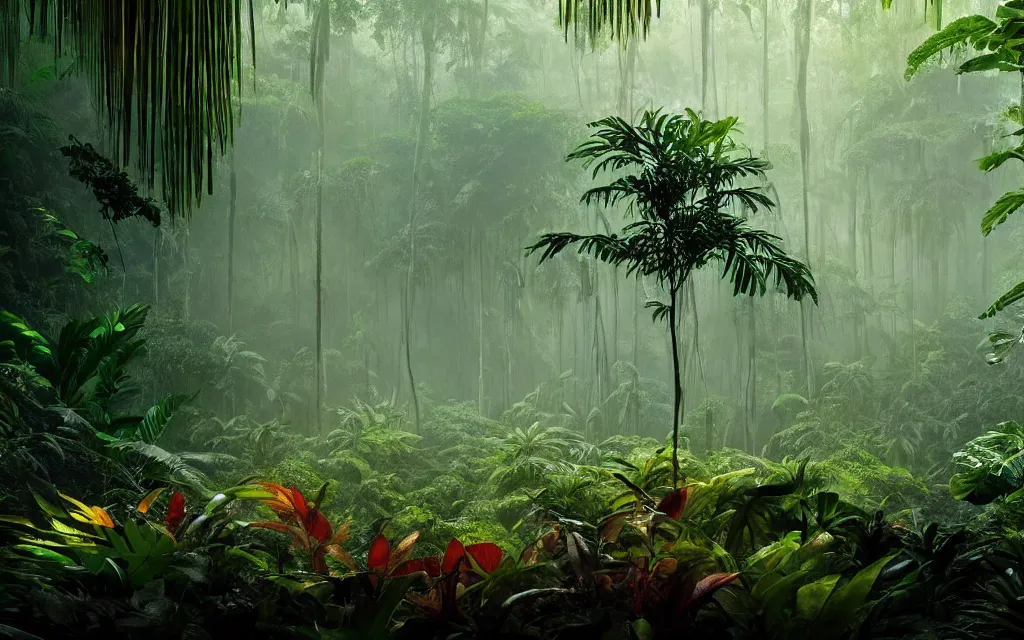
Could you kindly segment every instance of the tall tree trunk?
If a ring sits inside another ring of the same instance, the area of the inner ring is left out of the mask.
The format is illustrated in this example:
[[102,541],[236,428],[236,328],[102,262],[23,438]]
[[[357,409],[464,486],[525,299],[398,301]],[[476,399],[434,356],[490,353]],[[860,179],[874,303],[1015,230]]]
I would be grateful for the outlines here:
[[324,170],[325,134],[325,64],[329,58],[330,40],[330,3],[326,0],[321,0],[317,17],[316,32],[314,36],[315,48],[313,55],[317,63],[314,67],[318,70],[312,80],[312,91],[317,110],[317,188],[315,210],[315,298],[316,316],[315,320],[316,344],[315,360],[316,370],[315,414],[314,419],[317,435],[322,435],[322,420],[323,380],[322,305],[322,234]]
[[486,51],[486,44],[487,26],[489,14],[489,0],[483,0],[481,21],[478,50],[476,58],[475,91],[478,97],[482,90],[483,70]]
[[434,54],[434,25],[432,17],[421,27],[421,35],[424,58],[423,63],[423,83],[421,93],[420,115],[417,140],[414,155],[412,186],[412,200],[410,204],[409,227],[409,260],[405,293],[406,297],[404,330],[405,352],[406,367],[414,409],[414,431],[419,434],[420,426],[420,412],[411,359],[411,323],[414,287],[414,280],[416,248],[416,216],[418,205],[418,194],[420,171],[426,151],[427,136],[429,131]]
[[482,415],[487,415],[485,403],[485,356],[484,323],[485,316],[484,303],[484,280],[483,257],[484,251],[482,233],[477,243],[478,249],[478,291],[479,295],[477,308],[478,318],[478,341],[479,347],[478,370],[478,412]]
[[701,37],[700,41],[701,49],[701,100],[702,110],[706,113],[709,105],[708,100],[708,91],[710,68],[710,40],[711,9],[709,0],[701,0],[700,19]]
[[762,119],[764,147],[763,152],[763,156],[768,159],[769,135],[770,74],[769,57],[769,7],[768,0],[763,0],[762,5],[763,20],[762,31]]
[[159,253],[161,228],[155,226],[154,231],[153,254],[153,293],[154,299],[153,308],[155,312],[159,313],[160,295],[159,276],[160,278],[160,258]]
[[[808,193],[808,178],[810,158],[810,135],[807,102],[807,79],[811,32],[812,0],[800,0],[800,22],[796,30],[798,71],[797,87],[800,122],[801,181],[802,189],[803,227],[805,258],[807,266],[811,266],[810,231]],[[811,310],[809,298],[805,297],[801,302],[801,337],[808,398],[813,397],[815,388],[809,341],[809,317]]]
[[235,147],[233,143],[231,147],[229,188],[230,194],[228,222],[227,293],[228,335],[232,335],[234,331],[233,317],[234,287],[234,268],[235,260],[234,249],[237,203],[237,180]]
[[183,318],[186,322],[190,320],[191,304],[191,263],[189,255],[189,245],[190,231],[186,225],[184,232],[182,247],[183,266],[185,271],[185,281],[183,299]]

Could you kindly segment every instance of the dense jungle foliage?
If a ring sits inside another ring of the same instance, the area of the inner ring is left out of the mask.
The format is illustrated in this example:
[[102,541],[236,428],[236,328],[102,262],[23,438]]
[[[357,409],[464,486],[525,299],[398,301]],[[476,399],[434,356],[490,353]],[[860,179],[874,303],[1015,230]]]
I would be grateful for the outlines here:
[[0,638],[394,638],[1024,638],[1024,377],[1021,236],[1011,217],[1024,203],[1010,160],[1024,160],[1024,0],[695,0],[665,4],[576,0],[210,0],[199,5],[167,0],[0,0]]

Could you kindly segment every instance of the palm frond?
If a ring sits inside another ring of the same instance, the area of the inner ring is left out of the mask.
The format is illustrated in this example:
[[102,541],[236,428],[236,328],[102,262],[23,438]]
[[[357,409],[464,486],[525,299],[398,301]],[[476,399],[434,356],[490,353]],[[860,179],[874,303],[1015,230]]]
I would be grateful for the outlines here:
[[161,194],[171,214],[188,216],[205,191],[212,192],[215,153],[222,155],[232,140],[236,117],[234,86],[240,91],[244,38],[249,37],[251,58],[255,66],[253,0],[209,0],[200,6],[190,1],[141,2],[137,0],[86,1],[78,0],[8,0],[3,3],[0,65],[10,76],[19,55],[22,13],[28,17],[29,36],[53,39],[56,56],[73,51],[90,81],[113,140],[114,162],[121,167],[132,162],[152,189],[159,170]]
[[635,1],[619,0],[559,0],[559,12],[558,19],[567,40],[571,28],[578,38],[581,31],[593,43],[603,32],[623,44],[632,39],[647,37],[652,16],[660,16],[661,0],[654,0],[653,7],[650,0]]

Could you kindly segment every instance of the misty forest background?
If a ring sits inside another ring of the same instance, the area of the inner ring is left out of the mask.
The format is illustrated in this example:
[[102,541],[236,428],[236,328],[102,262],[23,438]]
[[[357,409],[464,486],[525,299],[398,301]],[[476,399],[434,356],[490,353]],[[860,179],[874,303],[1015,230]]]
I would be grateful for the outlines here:
[[[98,85],[89,47],[55,56],[52,41],[24,36],[33,27],[8,14],[0,111],[0,293],[5,325],[29,342],[122,309],[111,323],[146,345],[116,347],[114,394],[91,388],[52,384],[61,402],[18,400],[42,368],[10,359],[0,417],[5,436],[0,511],[23,511],[32,498],[19,487],[32,475],[96,505],[137,499],[161,483],[198,495],[249,476],[299,487],[325,510],[352,517],[354,540],[422,531],[421,547],[440,552],[450,536],[493,541],[508,549],[533,539],[538,508],[594,524],[605,515],[613,465],[666,464],[674,411],[673,350],[664,318],[652,318],[651,302],[668,299],[663,283],[569,249],[543,262],[525,250],[552,232],[621,234],[631,221],[626,205],[583,204],[579,197],[601,178],[566,156],[593,133],[586,124],[613,115],[635,123],[645,110],[740,119],[734,142],[772,163],[766,180],[754,181],[778,206],[750,215],[750,224],[779,236],[784,250],[810,267],[818,297],[794,301],[770,280],[764,296],[736,295],[718,264],[696,271],[681,289],[678,319],[682,482],[755,466],[767,479],[805,459],[844,500],[912,528],[924,524],[1021,523],[1012,506],[979,507],[1024,487],[1024,430],[1008,422],[1023,416],[1022,361],[1012,353],[1023,324],[1010,302],[1024,296],[1021,228],[1008,205],[994,225],[990,207],[1006,194],[1024,202],[1015,170],[979,171],[978,160],[1007,148],[1022,125],[1021,56],[1013,43],[963,74],[964,50],[945,48],[980,36],[966,31],[908,67],[908,55],[959,17],[994,14],[994,3],[981,0],[695,0],[664,5],[646,35],[559,18],[550,0],[335,0],[313,3],[257,1],[218,90],[234,94],[233,137],[210,150],[151,127],[132,97]],[[985,466],[1002,484],[949,492],[965,446],[998,426],[1011,437],[989,445]],[[102,434],[87,463],[67,462],[66,430],[88,423]],[[195,156],[139,162],[135,139],[197,150]],[[768,542],[740,529],[726,549],[739,560]],[[164,108],[179,117],[208,96],[177,94]],[[18,440],[18,425],[33,422],[57,440]],[[155,415],[129,436],[117,412]],[[207,127],[230,117],[219,98],[211,98]]]
[[[225,422],[240,414],[259,422],[276,420],[307,436],[331,428],[334,408],[392,400],[412,413],[406,343],[426,429],[434,406],[461,403],[487,417],[527,427],[538,414],[563,422],[595,442],[620,433],[663,438],[671,427],[671,360],[667,333],[642,307],[660,291],[651,280],[625,278],[611,267],[572,252],[542,265],[523,251],[544,231],[618,231],[627,221],[615,211],[577,204],[590,174],[563,157],[586,136],[585,123],[613,113],[630,119],[643,108],[702,109],[706,117],[739,116],[742,143],[774,164],[768,179],[779,210],[755,218],[812,268],[821,297],[801,329],[801,307],[778,295],[735,299],[714,269],[696,274],[681,323],[686,435],[693,450],[727,446],[758,454],[828,456],[854,446],[925,476],[967,440],[1020,411],[1009,362],[990,370],[978,345],[1007,318],[983,322],[975,317],[1022,276],[1015,230],[982,238],[979,215],[1014,183],[1002,173],[984,174],[974,166],[1013,126],[1004,113],[1020,93],[1014,78],[956,75],[936,65],[905,81],[905,56],[934,31],[936,15],[908,5],[885,11],[875,3],[815,2],[806,44],[797,2],[713,2],[703,22],[699,3],[684,3],[655,21],[648,40],[624,45],[570,29],[568,46],[545,3],[438,3],[426,47],[416,8],[400,2],[332,5],[330,60],[323,68],[322,343],[321,421],[316,412],[316,221],[319,173],[317,104],[309,95],[310,16],[300,7],[269,3],[256,13],[256,70],[243,82],[234,147],[216,162],[214,189],[190,214],[153,227],[144,219],[125,220],[113,231],[68,179],[53,151],[69,133],[104,150],[104,122],[97,122],[84,78],[51,79],[68,67],[40,43],[23,71],[24,95],[7,94],[6,109],[33,144],[8,151],[8,166],[28,187],[7,208],[34,201],[110,252],[109,275],[91,286],[88,296],[49,289],[61,314],[34,315],[16,281],[35,289],[50,286],[35,274],[10,274],[4,298],[10,309],[51,328],[65,319],[135,302],[152,305],[141,381],[147,397],[201,391],[195,406]],[[421,102],[430,110],[421,167],[414,169]],[[407,310],[410,214],[417,243]],[[946,5],[946,20],[983,7]]]

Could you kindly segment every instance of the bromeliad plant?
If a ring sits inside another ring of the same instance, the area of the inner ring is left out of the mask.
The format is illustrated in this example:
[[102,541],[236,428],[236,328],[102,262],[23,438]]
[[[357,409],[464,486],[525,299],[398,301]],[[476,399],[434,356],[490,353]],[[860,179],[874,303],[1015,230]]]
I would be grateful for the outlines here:
[[135,508],[136,516],[126,518],[122,524],[116,523],[106,508],[90,505],[58,491],[62,503],[55,503],[37,493],[33,493],[46,524],[38,524],[32,519],[19,516],[0,516],[0,522],[16,525],[32,533],[20,535],[21,542],[13,546],[13,550],[24,556],[97,575],[107,574],[116,577],[121,584],[137,589],[173,571],[185,553],[220,538],[236,525],[229,517],[226,507],[235,500],[262,499],[270,495],[259,486],[240,485],[216,494],[190,522],[185,522],[188,511],[182,492],[174,492],[170,497],[164,517],[156,521],[152,517],[152,507],[164,491],[163,487],[152,491]]
[[331,573],[325,558],[329,556],[352,571],[358,571],[357,565],[341,545],[348,541],[350,534],[350,521],[346,520],[335,528],[320,509],[328,487],[327,482],[322,485],[314,502],[308,503],[301,491],[294,487],[287,488],[279,484],[267,483],[257,483],[270,495],[262,501],[272,509],[279,518],[279,522],[265,521],[250,523],[250,527],[269,529],[288,534],[292,540],[292,548],[305,556],[311,571],[320,574]]

